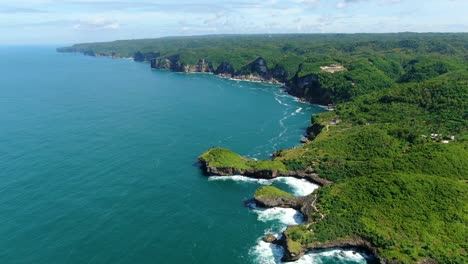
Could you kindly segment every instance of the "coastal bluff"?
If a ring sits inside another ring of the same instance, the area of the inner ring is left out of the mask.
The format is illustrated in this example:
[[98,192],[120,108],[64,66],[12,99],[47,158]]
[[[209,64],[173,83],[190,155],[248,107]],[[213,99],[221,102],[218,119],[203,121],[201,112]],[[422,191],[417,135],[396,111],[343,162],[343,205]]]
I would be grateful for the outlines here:
[[216,147],[208,150],[199,156],[198,160],[202,169],[207,175],[212,176],[216,175],[219,176],[244,175],[252,178],[263,179],[271,179],[284,176],[297,178],[301,179],[305,179],[320,186],[330,185],[332,182],[319,176],[315,171],[310,168],[297,170],[291,170],[280,160],[255,160],[243,157],[227,149]]

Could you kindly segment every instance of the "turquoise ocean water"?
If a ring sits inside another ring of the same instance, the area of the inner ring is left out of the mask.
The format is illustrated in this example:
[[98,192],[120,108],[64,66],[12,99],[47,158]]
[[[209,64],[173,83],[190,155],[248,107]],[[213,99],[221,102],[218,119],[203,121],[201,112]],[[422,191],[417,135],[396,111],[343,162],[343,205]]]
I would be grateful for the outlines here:
[[[255,158],[267,158],[275,149],[295,147],[309,122],[310,115],[324,110],[318,107],[298,102],[272,85],[225,80],[210,75],[173,73],[166,71],[152,71],[147,64],[125,59],[94,58],[75,54],[62,54],[55,52],[55,47],[0,47],[0,263],[219,263],[277,263],[282,250],[262,243],[260,239],[265,232],[278,232],[288,224],[300,222],[300,216],[289,210],[261,210],[249,208],[244,204],[261,184],[273,184],[297,194],[308,193],[316,187],[304,182],[285,179],[269,182],[250,181],[241,177],[226,179],[206,178],[194,164],[200,153],[212,146],[227,147],[241,154]],[[366,263],[361,255],[345,251],[345,258],[336,251],[314,252],[299,263]]]

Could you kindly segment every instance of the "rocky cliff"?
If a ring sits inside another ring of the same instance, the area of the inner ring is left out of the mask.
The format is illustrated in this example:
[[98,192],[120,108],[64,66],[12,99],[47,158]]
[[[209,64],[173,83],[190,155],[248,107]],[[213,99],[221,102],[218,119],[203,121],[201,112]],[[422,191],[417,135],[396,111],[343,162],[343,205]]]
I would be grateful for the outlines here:
[[207,175],[214,176],[221,176],[244,175],[252,178],[263,179],[271,179],[284,176],[288,177],[292,177],[300,179],[305,179],[311,182],[320,186],[326,186],[332,184],[332,182],[326,179],[320,177],[315,171],[311,169],[301,170],[287,171],[283,171],[272,169],[262,169],[258,170],[254,169],[246,169],[229,166],[221,167],[213,166],[208,162],[202,158],[199,158],[200,167]]
[[[249,81],[266,82],[278,84],[282,84],[286,83],[289,77],[289,73],[281,66],[277,65],[272,69],[269,69],[265,60],[260,57],[247,65],[236,71],[232,64],[227,61],[220,63],[216,69],[213,67],[213,63],[204,59],[199,59],[197,63],[193,64],[188,64],[181,61],[181,57],[178,55],[172,55],[174,56],[160,57],[150,59],[151,67],[155,69],[168,69],[177,72],[182,72],[189,73],[194,72],[213,73],[222,77],[230,78]],[[140,54],[135,58],[140,61],[145,60],[145,55]]]
[[302,65],[299,65],[298,70],[295,75],[288,83],[287,87],[287,92],[292,95],[297,97],[302,98],[312,103],[318,104],[325,105],[332,103],[331,96],[332,98],[332,93],[330,90],[323,88],[319,80],[318,75],[313,73],[303,76],[299,76],[299,74],[302,70]]
[[[167,56],[161,56],[161,53],[156,51],[143,53],[139,51],[133,54],[133,59],[140,62],[149,61],[152,69],[159,69],[170,70],[176,72],[193,73],[197,72],[204,73],[212,73],[222,77],[248,81],[263,82],[278,84],[286,86],[286,92],[292,95],[316,104],[326,105],[331,103],[332,92],[322,87],[316,74],[311,74],[299,77],[299,73],[302,69],[302,65],[299,65],[298,70],[291,79],[292,74],[280,65],[275,65],[270,68],[265,58],[259,57],[250,63],[236,70],[234,66],[228,61],[223,61],[216,67],[211,62],[206,59],[202,58],[195,63],[190,64],[183,61],[181,56],[178,54]],[[119,56],[114,53],[96,53],[91,50],[80,51],[72,48],[66,49],[57,49],[62,52],[81,52],[86,55],[93,56],[106,56],[118,58]]]
[[[300,65],[298,71],[291,79],[290,73],[283,67],[279,65],[269,68],[266,60],[260,57],[236,71],[234,67],[230,62],[226,61],[221,62],[215,69],[213,63],[205,59],[199,59],[197,63],[193,64],[184,63],[179,55],[165,57],[159,57],[150,59],[151,67],[155,69],[168,69],[177,72],[193,73],[191,72],[212,73],[222,77],[248,81],[267,82],[277,84],[282,84],[287,87],[286,91],[290,94],[297,97],[302,98],[312,103],[325,105],[331,103],[331,91],[323,88],[320,84],[317,74],[311,74],[299,77],[298,73],[302,70]],[[157,53],[147,55],[138,54],[138,60],[145,60]]]

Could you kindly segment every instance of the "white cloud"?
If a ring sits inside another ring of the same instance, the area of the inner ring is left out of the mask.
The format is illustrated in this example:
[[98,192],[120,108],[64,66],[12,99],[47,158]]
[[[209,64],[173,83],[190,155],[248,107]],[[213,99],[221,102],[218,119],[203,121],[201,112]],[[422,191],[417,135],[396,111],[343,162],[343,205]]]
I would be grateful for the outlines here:
[[92,18],[94,19],[85,20],[81,20],[76,24],[72,25],[75,30],[95,31],[100,30],[115,30],[120,28],[120,24],[116,21],[110,20],[103,18]]
[[346,2],[339,2],[336,4],[336,8],[341,9],[345,7],[346,7]]

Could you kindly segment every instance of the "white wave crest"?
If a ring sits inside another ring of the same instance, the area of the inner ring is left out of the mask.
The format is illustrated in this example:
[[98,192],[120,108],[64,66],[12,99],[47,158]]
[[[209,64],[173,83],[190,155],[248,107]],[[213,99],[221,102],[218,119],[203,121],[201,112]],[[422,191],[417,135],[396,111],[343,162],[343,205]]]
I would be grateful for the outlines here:
[[211,176],[207,179],[210,181],[232,181],[239,182],[258,183],[264,185],[270,185],[272,184],[272,180],[261,179],[257,179],[244,176],[240,175],[235,175],[233,176]]
[[257,183],[263,185],[271,185],[276,181],[284,183],[292,189],[292,193],[296,196],[305,196],[310,194],[319,187],[319,186],[308,181],[304,179],[299,179],[291,177],[278,177],[270,180],[264,179],[256,179],[244,176],[238,175],[233,176],[210,176],[208,181],[233,181],[238,182]]
[[313,263],[320,264],[325,262],[328,263],[332,260],[334,264],[335,263],[351,264],[349,263],[358,264],[363,264],[367,263],[367,262],[363,255],[360,254],[351,250],[337,250],[329,250],[317,252],[309,253],[304,256],[294,263],[301,264],[308,264]]
[[[303,264],[314,264],[331,263],[329,262],[340,264],[363,264],[367,263],[365,257],[359,253],[355,252],[351,250],[324,250],[326,251],[308,253],[295,262],[290,262],[288,263]],[[280,264],[285,263],[280,260],[284,253],[284,248],[280,246],[273,244],[266,243],[262,239],[258,239],[256,245],[250,250],[250,254],[253,255],[255,263],[264,264]]]
[[250,251],[250,254],[254,256],[255,260],[255,263],[264,264],[272,264],[281,263],[281,259],[284,253],[284,251],[283,247],[273,244],[267,243],[260,239],[258,239],[257,244],[257,245],[253,247]]
[[319,186],[308,181],[304,179],[299,179],[291,177],[279,177],[274,180],[282,182],[286,184],[290,187],[291,187],[292,191],[295,196],[305,196],[310,194],[318,188],[319,188]]
[[289,106],[289,104],[285,103],[279,99],[279,96],[275,96],[275,100],[280,104],[284,106]]
[[257,208],[253,210],[258,216],[258,220],[262,222],[276,221],[284,225],[284,228],[289,225],[296,225],[304,223],[304,219],[302,214],[298,211],[290,208],[283,208],[276,207],[272,208],[264,209]]

